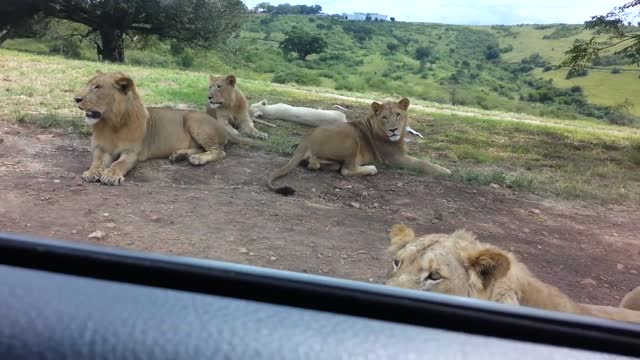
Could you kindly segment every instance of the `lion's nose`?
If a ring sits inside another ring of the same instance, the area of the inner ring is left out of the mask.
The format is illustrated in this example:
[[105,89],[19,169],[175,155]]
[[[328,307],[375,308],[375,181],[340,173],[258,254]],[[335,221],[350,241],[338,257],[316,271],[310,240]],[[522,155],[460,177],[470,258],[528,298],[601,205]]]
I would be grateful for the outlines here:
[[75,102],[78,103],[82,102],[83,100],[83,98],[78,96],[74,97]]
[[394,129],[389,129],[390,132],[394,133],[399,130],[397,129],[399,128],[392,128]]

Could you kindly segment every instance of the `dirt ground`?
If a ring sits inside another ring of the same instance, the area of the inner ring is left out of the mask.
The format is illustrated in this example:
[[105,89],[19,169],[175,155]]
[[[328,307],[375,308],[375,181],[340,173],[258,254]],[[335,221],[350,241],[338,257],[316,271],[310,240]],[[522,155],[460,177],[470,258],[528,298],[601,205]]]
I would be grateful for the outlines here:
[[[500,188],[474,187],[386,170],[373,177],[347,180],[336,173],[313,173],[301,168],[283,180],[299,190],[295,196],[287,198],[268,191],[263,184],[265,175],[286,162],[285,158],[232,146],[225,161],[200,167],[171,163],[167,160],[154,160],[140,164],[128,175],[125,185],[118,187],[84,183],[79,176],[90,163],[89,139],[59,132],[0,123],[0,231],[12,232],[154,252],[213,259],[372,282],[383,282],[390,268],[391,259],[387,253],[387,231],[394,223],[403,222],[414,227],[418,233],[449,232],[462,227],[476,232],[480,239],[513,251],[541,278],[559,287],[580,302],[615,305],[626,292],[640,283],[640,208],[629,206],[600,206],[582,203],[543,199]],[[102,240],[89,240],[88,236],[98,229],[107,234]]]

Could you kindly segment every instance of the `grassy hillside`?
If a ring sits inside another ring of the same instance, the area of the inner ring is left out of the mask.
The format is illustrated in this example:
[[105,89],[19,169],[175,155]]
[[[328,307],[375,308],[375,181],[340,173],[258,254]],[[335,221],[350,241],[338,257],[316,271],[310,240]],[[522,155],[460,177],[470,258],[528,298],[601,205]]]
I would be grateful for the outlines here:
[[[293,83],[351,92],[374,92],[398,96],[406,96],[427,101],[550,117],[571,119],[593,117],[619,123],[638,124],[639,120],[625,114],[620,104],[626,103],[630,113],[640,118],[640,91],[632,91],[640,85],[636,72],[609,73],[613,66],[602,66],[600,71],[593,71],[584,78],[564,80],[564,71],[542,71],[561,61],[564,52],[575,39],[587,37],[588,33],[577,25],[486,26],[482,27],[390,22],[347,22],[325,18],[304,16],[252,16],[239,36],[218,49],[211,51],[183,49],[177,44],[164,43],[152,38],[135,47],[130,44],[126,53],[127,63],[134,65],[190,69],[223,73],[234,72],[242,77],[279,83]],[[321,35],[328,41],[328,49],[320,55],[311,55],[304,61],[285,59],[278,46],[285,32],[296,26]],[[95,58],[93,46],[89,43],[77,44],[46,38],[35,41],[22,39],[7,41],[2,47],[39,53],[57,52],[88,60]],[[427,49],[428,56],[420,62],[416,58],[417,49]],[[592,105],[614,106],[610,109]],[[66,47],[74,47],[78,49],[70,52]],[[637,69],[621,66],[627,70]]]
[[[416,156],[429,159],[454,170],[450,180],[480,185],[493,183],[520,191],[529,191],[540,195],[608,202],[636,202],[640,200],[640,129],[608,125],[594,121],[548,119],[514,114],[445,105],[414,99],[410,114],[413,127],[425,135],[425,139],[413,138],[409,150]],[[147,105],[168,105],[204,109],[208,84],[207,73],[181,70],[106,64],[30,54],[0,49],[0,91],[3,105],[0,109],[0,121],[16,121],[41,127],[63,128],[83,134],[89,133],[72,99],[74,91],[99,69],[105,71],[120,70],[132,74]],[[348,117],[363,116],[371,97],[381,101],[387,95],[371,93],[362,94],[340,91],[335,92],[322,88],[274,84],[270,82],[240,78],[238,84],[252,102],[264,98],[271,101],[326,108],[336,103],[353,108]],[[276,121],[278,128],[261,128],[271,135],[264,151],[289,155],[292,148],[306,129],[289,123]]]

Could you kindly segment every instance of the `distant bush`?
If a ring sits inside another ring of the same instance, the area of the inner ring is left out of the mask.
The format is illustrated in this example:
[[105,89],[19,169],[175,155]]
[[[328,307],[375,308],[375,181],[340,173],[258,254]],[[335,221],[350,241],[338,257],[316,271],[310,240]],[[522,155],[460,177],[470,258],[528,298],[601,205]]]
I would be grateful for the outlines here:
[[572,73],[568,72],[566,76],[565,75],[565,79],[571,79],[577,77],[584,77],[588,76],[589,72],[590,71],[586,68],[584,68]]
[[563,25],[558,27],[551,33],[543,36],[543,40],[550,40],[566,38],[577,35],[582,31],[582,27],[576,26]]
[[80,48],[80,44],[72,39],[68,38],[66,39],[58,40],[49,47],[49,52],[53,54],[59,55],[70,58],[78,59],[82,56]]
[[543,72],[548,72],[553,70],[556,68],[552,65],[548,65],[543,68]]
[[628,61],[621,57],[616,55],[610,54],[609,55],[605,55],[597,56],[592,59],[592,65],[595,66],[606,66],[625,65],[629,62]]
[[623,71],[619,68],[614,68],[610,71],[611,73],[612,74],[619,74]]
[[320,81],[318,77],[312,74],[307,71],[296,71],[280,70],[273,75],[272,82],[277,83],[283,84],[294,83],[301,85],[319,85]]
[[127,54],[125,61],[130,64],[135,65],[150,67],[175,67],[175,63],[170,56],[158,54],[153,52],[149,52],[135,51],[130,50]]

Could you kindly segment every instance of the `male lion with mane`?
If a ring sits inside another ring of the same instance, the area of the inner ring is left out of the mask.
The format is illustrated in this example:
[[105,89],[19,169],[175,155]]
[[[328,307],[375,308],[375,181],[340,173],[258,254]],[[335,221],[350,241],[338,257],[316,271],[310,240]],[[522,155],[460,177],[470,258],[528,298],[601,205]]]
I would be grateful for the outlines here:
[[381,162],[404,168],[417,170],[430,174],[451,174],[448,169],[407,155],[407,149],[404,139],[408,120],[407,113],[410,102],[406,97],[397,102],[392,101],[381,103],[373,102],[369,113],[364,119],[356,120],[339,125],[314,128],[307,133],[297,147],[292,157],[285,166],[271,174],[267,182],[267,188],[283,195],[293,195],[296,191],[288,186],[277,187],[273,185],[273,181],[287,174],[302,161],[308,162],[307,169],[314,170],[319,169],[333,171],[340,169],[342,176],[361,176],[377,174],[377,168],[373,165],[367,165],[376,162]]
[[[393,225],[390,234],[391,245],[389,250],[393,255],[393,274],[386,283],[387,285],[474,298],[513,305],[520,305],[577,314],[595,316],[615,320],[640,323],[640,312],[621,307],[601,306],[576,303],[557,288],[540,280],[532,274],[524,264],[517,260],[513,254],[486,243],[479,242],[471,232],[459,230],[451,234],[431,234],[416,238],[414,231],[403,224]],[[632,296],[639,297],[640,293],[636,291]],[[628,303],[632,302],[631,297],[625,297]]]
[[118,185],[124,182],[124,177],[137,163],[148,159],[169,157],[172,161],[188,160],[192,165],[202,165],[226,157],[223,147],[227,141],[246,144],[259,144],[250,140],[241,138],[229,133],[224,124],[204,113],[177,109],[145,107],[133,81],[129,76],[121,72],[106,73],[99,72],[88,81],[84,90],[73,99],[85,113],[85,122],[91,127],[92,137],[93,158],[89,169],[83,173],[82,178],[88,182],[99,182],[109,185]]

